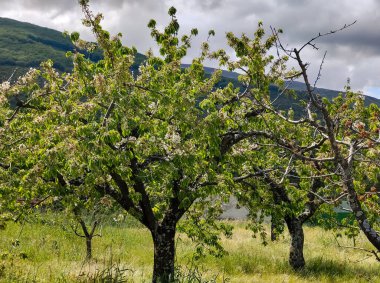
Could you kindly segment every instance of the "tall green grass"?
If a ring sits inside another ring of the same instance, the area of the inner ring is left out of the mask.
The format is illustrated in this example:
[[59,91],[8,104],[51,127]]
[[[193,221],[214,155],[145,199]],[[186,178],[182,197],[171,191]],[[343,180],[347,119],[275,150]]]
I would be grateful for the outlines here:
[[[60,219],[61,215],[49,215],[39,219],[31,219],[21,224],[10,223],[5,231],[0,231],[0,282],[150,282],[153,259],[153,247],[149,232],[130,218],[116,224],[110,220],[101,227],[102,237],[93,238],[93,261],[84,261],[86,253],[84,240],[76,236],[65,222]],[[251,232],[244,229],[246,222],[234,222],[234,236],[230,239],[223,239],[223,245],[228,253],[222,258],[207,256],[198,261],[193,260],[194,246],[185,235],[178,235],[177,244],[177,266],[176,277],[179,282],[356,282],[380,282],[380,263],[359,250],[339,248],[332,233],[317,227],[305,227],[305,256],[308,266],[302,271],[297,273],[291,270],[287,262],[289,239],[286,233],[278,242],[271,242],[266,246],[261,245],[260,239],[253,238]],[[357,245],[370,248],[363,236],[357,240]],[[342,238],[342,245],[352,245],[351,240]]]

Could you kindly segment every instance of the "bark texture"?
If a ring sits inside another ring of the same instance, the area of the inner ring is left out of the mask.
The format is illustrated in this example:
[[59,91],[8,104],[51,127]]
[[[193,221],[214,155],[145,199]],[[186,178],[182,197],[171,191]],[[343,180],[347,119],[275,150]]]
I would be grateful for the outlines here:
[[349,204],[358,223],[360,228],[367,238],[376,249],[380,252],[380,237],[379,233],[375,230],[373,228],[370,224],[365,213],[362,208],[353,184],[352,180],[347,180],[345,183],[345,187],[348,193]]
[[152,232],[152,234],[154,245],[154,261],[153,276],[152,283],[159,283],[174,282],[174,274],[175,252],[175,225],[166,226],[160,225],[155,232]]
[[92,237],[88,237],[87,239],[86,237],[86,259],[88,260],[92,258]]
[[303,268],[305,265],[305,261],[303,253],[304,239],[304,234],[302,224],[304,224],[300,220],[296,218],[286,217],[286,219],[285,220],[291,237],[291,241],[289,257],[289,263],[292,267],[293,268],[297,270]]

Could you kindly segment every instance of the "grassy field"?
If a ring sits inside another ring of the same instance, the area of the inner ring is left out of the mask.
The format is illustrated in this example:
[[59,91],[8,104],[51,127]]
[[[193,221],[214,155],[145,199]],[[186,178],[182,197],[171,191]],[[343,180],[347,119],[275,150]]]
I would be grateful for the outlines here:
[[[71,229],[64,229],[52,218],[46,223],[33,221],[20,224],[10,223],[5,231],[0,231],[1,238],[0,247],[0,282],[150,282],[152,259],[152,241],[147,230],[130,221],[121,225],[106,225],[101,229],[102,237],[94,238],[94,260],[85,263],[85,245],[84,240],[74,235]],[[271,243],[267,246],[262,246],[259,239],[253,238],[250,232],[244,229],[246,223],[234,222],[235,229],[232,239],[223,239],[223,245],[229,253],[222,258],[207,257],[197,262],[197,269],[191,264],[193,245],[184,235],[179,235],[177,242],[177,262],[182,278],[180,282],[357,282],[380,282],[380,263],[362,251],[337,247],[333,232],[327,232],[315,227],[306,227],[305,255],[308,266],[301,273],[292,272],[287,262],[289,239],[287,233],[277,242]],[[364,238],[359,238],[356,245],[369,248]],[[340,240],[342,245],[352,245],[352,241],[344,238]],[[106,280],[112,277],[120,280]],[[202,277],[202,281],[196,280]]]

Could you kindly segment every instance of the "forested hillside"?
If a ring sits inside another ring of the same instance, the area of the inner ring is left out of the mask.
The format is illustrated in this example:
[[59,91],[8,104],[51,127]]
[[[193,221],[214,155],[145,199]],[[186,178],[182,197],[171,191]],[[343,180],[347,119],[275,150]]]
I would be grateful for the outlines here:
[[69,39],[64,37],[60,32],[51,29],[45,28],[30,24],[4,18],[0,18],[0,75],[2,80],[6,79],[17,67],[17,73],[20,74],[30,67],[37,67],[43,61],[50,57],[55,63],[55,67],[63,72],[71,69],[71,65],[70,60],[66,58],[65,53],[75,48]]
[[[24,73],[31,67],[38,67],[41,62],[50,59],[54,61],[54,67],[63,72],[71,71],[72,67],[72,60],[66,57],[66,52],[75,50],[75,47],[69,38],[64,36],[62,32],[47,28],[42,27],[28,23],[5,18],[0,18],[0,81],[8,79],[11,74],[16,71],[15,75],[18,76]],[[97,62],[102,56],[101,52],[97,51],[92,54],[86,54],[92,59]],[[143,60],[144,56],[137,53],[136,60],[136,64],[134,68]]]

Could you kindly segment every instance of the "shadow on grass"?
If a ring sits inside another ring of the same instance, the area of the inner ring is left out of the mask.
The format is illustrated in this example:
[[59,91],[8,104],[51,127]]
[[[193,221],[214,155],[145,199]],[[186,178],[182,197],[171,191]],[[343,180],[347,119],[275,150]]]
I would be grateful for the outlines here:
[[318,257],[307,260],[306,267],[298,272],[294,272],[304,279],[311,277],[313,278],[322,277],[333,279],[339,277],[345,277],[362,278],[368,280],[380,277],[380,269],[366,268],[362,266],[351,264],[353,263],[348,264],[347,262],[339,262],[322,258],[323,257]]

